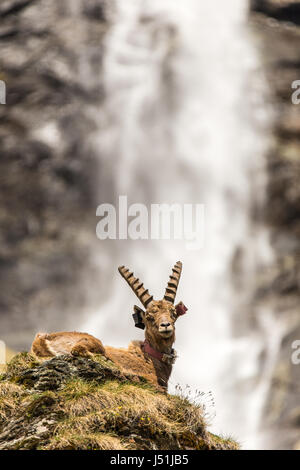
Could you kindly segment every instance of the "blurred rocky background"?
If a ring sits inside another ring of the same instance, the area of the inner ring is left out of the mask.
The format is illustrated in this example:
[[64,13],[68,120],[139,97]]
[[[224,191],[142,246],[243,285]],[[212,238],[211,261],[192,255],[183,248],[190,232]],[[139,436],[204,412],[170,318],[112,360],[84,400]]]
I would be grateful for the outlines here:
[[300,337],[300,306],[299,302],[300,286],[300,248],[299,244],[300,230],[300,105],[292,104],[292,83],[300,78],[300,2],[283,0],[258,0],[252,2],[250,19],[271,92],[270,98],[275,114],[273,134],[273,145],[268,156],[268,197],[266,211],[266,220],[271,227],[272,239],[276,261],[268,275],[258,280],[258,303],[269,304],[273,311],[277,312],[278,320],[286,323],[286,335],[282,342],[279,356],[273,374],[271,391],[265,412],[266,428],[272,427],[271,441],[274,448],[300,448],[300,367],[292,364],[289,358],[291,354],[291,344]]
[[[0,6],[0,78],[7,83],[7,104],[0,107],[0,290],[0,337],[15,349],[28,348],[34,331],[40,327],[54,329],[59,316],[61,327],[78,328],[78,314],[82,315],[87,293],[86,282],[93,286],[94,272],[91,245],[95,240],[95,222],[97,173],[99,169],[97,155],[91,142],[95,126],[95,118],[102,100],[101,80],[102,38],[106,28],[103,5],[100,0],[76,1],[42,0],[2,0]],[[92,292],[97,298],[97,284],[88,294],[90,303]]]
[[[33,335],[41,326],[50,330],[61,328],[77,329],[79,321],[88,305],[99,300],[99,283],[103,287],[106,280],[95,260],[99,247],[95,235],[95,209],[100,202],[97,184],[101,173],[101,163],[95,145],[98,113],[104,97],[101,82],[103,40],[107,27],[104,0],[2,0],[0,6],[0,79],[7,83],[7,104],[0,107],[0,337],[12,348],[19,350],[28,348]],[[300,448],[300,367],[291,363],[291,343],[300,337],[300,311],[299,300],[300,278],[300,107],[292,104],[292,81],[300,79],[300,1],[253,0],[249,20],[270,87],[270,103],[275,111],[272,148],[268,156],[268,196],[265,217],[272,231],[272,242],[276,256],[275,264],[257,280],[257,304],[269,305],[286,326],[286,334],[273,373],[271,391],[265,411],[265,428],[272,431],[268,445],[275,448]]]

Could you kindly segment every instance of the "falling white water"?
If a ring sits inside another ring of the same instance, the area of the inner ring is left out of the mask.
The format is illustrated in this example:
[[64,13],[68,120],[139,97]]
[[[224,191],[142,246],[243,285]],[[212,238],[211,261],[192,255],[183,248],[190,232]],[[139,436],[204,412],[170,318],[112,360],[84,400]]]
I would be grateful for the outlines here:
[[[97,335],[107,344],[125,347],[132,338],[142,338],[142,333],[132,327],[131,310],[136,299],[115,268],[122,263],[134,270],[155,298],[161,298],[172,266],[179,258],[183,263],[183,273],[177,297],[189,307],[188,315],[178,320],[176,346],[179,356],[171,380],[171,392],[176,383],[187,384],[207,392],[212,390],[216,403],[216,416],[212,428],[215,432],[234,435],[247,447],[255,445],[253,439],[257,431],[267,389],[260,381],[256,389],[253,384],[258,374],[258,359],[264,345],[263,331],[249,327],[250,308],[256,272],[271,260],[267,230],[251,221],[251,210],[263,203],[265,183],[264,156],[267,141],[262,135],[269,117],[262,111],[264,85],[257,71],[259,63],[246,26],[248,4],[247,0],[186,0],[182,3],[171,0],[118,0],[110,7],[111,23],[106,39],[103,68],[106,102],[101,114],[97,144],[101,161],[101,174],[99,178],[99,202],[117,203],[119,195],[127,195],[129,204],[139,202],[150,207],[150,203],[199,203],[205,205],[205,246],[197,251],[188,251],[182,241],[99,241],[100,258],[107,264],[107,277],[112,279],[109,292],[105,292],[104,302],[83,328]],[[233,276],[232,265],[238,259],[238,275]]]

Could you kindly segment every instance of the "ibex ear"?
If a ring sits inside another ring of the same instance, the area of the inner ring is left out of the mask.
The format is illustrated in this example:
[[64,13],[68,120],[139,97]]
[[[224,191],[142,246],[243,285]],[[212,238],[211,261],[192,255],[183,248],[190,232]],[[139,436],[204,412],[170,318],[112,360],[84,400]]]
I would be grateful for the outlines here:
[[133,318],[135,323],[135,327],[142,329],[146,328],[145,327],[145,325],[143,319],[145,312],[139,307],[135,305],[134,306],[134,312],[132,315]]
[[176,312],[177,316],[178,317],[183,315],[186,314],[186,313],[188,309],[183,303],[181,300],[175,307]]

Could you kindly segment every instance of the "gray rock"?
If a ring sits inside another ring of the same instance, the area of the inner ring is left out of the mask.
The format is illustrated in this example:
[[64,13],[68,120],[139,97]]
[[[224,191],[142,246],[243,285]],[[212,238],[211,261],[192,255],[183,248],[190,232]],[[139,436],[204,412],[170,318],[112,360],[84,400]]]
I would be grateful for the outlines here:
[[[7,83],[7,104],[0,106],[0,133],[1,149],[0,172],[0,291],[0,325],[1,337],[11,348],[28,349],[35,332],[55,329],[59,318],[61,328],[67,328],[81,313],[86,301],[86,283],[90,284],[89,300],[99,300],[100,290],[94,283],[94,268],[91,257],[91,249],[97,241],[95,236],[98,174],[101,170],[97,152],[92,143],[96,116],[103,98],[101,81],[102,39],[106,29],[104,4],[103,0],[79,1],[41,0],[28,1],[18,0],[4,0],[0,6],[0,79]],[[101,271],[96,278],[101,280]]]

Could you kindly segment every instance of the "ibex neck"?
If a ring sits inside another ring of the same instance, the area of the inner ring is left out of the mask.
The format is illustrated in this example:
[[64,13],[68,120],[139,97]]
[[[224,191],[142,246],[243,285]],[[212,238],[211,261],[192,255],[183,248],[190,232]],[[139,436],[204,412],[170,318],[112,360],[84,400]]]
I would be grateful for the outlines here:
[[175,340],[175,338],[174,333],[170,338],[162,339],[164,338],[158,339],[156,337],[145,332],[145,339],[150,345],[153,348],[161,353],[166,354],[170,354]]
[[172,368],[177,356],[175,351],[172,349],[170,354],[160,352],[156,350],[151,346],[147,340],[146,339],[142,345],[142,350],[153,358],[156,359],[162,363],[163,363],[166,369],[164,371],[168,370],[170,375]]

